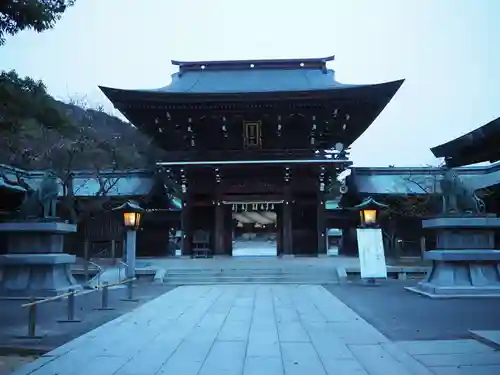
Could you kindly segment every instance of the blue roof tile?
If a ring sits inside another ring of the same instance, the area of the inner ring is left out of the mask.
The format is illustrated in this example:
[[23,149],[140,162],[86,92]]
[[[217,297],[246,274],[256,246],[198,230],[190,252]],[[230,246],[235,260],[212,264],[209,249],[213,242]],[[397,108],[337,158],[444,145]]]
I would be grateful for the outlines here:
[[171,93],[245,93],[303,91],[341,89],[367,85],[356,85],[342,84],[336,81],[334,70],[326,68],[326,62],[332,60],[332,57],[318,59],[270,60],[225,61],[216,61],[184,62],[172,61],[173,65],[179,65],[179,72],[172,75],[172,81],[170,85],[161,88],[141,91]]

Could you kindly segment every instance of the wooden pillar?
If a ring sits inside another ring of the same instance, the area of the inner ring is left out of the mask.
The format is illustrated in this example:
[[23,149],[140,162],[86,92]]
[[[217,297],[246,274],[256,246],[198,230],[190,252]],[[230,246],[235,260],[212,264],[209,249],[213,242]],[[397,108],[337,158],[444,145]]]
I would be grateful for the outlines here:
[[111,242],[111,257],[113,261],[113,264],[116,264],[116,243],[115,239],[112,239]]
[[282,238],[282,255],[293,255],[293,242],[292,219],[292,196],[290,186],[285,186],[285,195],[283,205],[282,228],[283,237]]
[[181,223],[180,227],[182,233],[182,237],[181,246],[182,256],[191,256],[192,252],[192,233],[190,219],[190,204],[189,200],[185,197],[182,203],[181,219]]
[[420,242],[421,258],[424,259],[426,250],[426,236],[424,235],[423,234],[420,238]]
[[216,255],[221,255],[225,254],[225,216],[225,207],[221,200],[215,201],[215,223],[214,227],[215,231],[214,236],[215,234],[214,243],[214,249],[213,253]]
[[227,205],[224,205],[224,247],[225,251],[224,254],[231,256],[232,256],[233,233],[233,223],[231,206]]
[[181,252],[182,256],[192,256],[192,244],[193,224],[192,219],[193,203],[193,197],[189,194],[188,189],[188,176],[185,170],[181,168],[178,178],[179,176],[178,182],[181,188],[182,196],[182,200],[181,223],[180,227],[182,235],[181,246]]
[[327,251],[326,240],[327,237],[326,232],[326,209],[325,192],[326,172],[327,172],[326,168],[322,166],[319,171],[318,182],[317,196],[316,207],[317,214],[316,215],[317,239],[317,249],[318,255],[326,255]]
[[84,240],[84,258],[85,262],[84,263],[84,267],[85,283],[88,283],[89,279],[89,263],[90,259],[89,250],[89,245],[90,247],[89,241],[86,237]]
[[281,256],[283,252],[283,243],[282,238],[283,240],[282,222],[283,212],[279,210],[275,210],[276,214],[277,214],[276,227],[276,240],[277,256]]
[[215,193],[215,202],[214,233],[214,239],[213,243],[214,245],[213,254],[218,255],[224,255],[226,251],[225,246],[225,207],[222,201],[222,176],[220,168],[215,168],[214,171]]
[[326,223],[325,200],[323,194],[318,194],[317,205],[317,247],[318,255],[324,255],[327,253],[326,238]]

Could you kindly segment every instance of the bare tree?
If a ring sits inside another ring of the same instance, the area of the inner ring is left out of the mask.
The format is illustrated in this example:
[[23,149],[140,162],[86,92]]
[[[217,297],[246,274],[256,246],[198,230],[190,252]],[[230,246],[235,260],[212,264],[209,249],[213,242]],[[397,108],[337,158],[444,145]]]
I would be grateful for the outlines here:
[[[102,137],[96,130],[95,118],[92,112],[104,113],[103,108],[89,109],[85,96],[84,98],[74,98],[70,101],[85,110],[79,120],[80,126],[77,136],[61,145],[58,153],[54,153],[51,158],[54,162],[54,168],[62,182],[63,188],[62,206],[72,222],[78,223],[92,215],[105,209],[106,203],[110,201],[109,193],[117,184],[121,178],[117,172],[129,168],[131,160],[128,156],[120,152],[116,137],[108,138]],[[92,192],[91,199],[83,199],[77,195],[82,186],[74,186],[75,170],[84,170],[88,177],[81,185],[94,181],[98,183],[98,188]]]
[[[75,112],[69,116],[74,121],[74,125],[66,128],[52,129],[41,123],[28,121],[20,122],[15,131],[7,133],[4,142],[8,149],[8,164],[18,165],[30,170],[50,170],[54,172],[60,181],[62,187],[60,205],[62,216],[71,222],[78,223],[86,217],[103,208],[109,199],[104,199],[117,184],[120,178],[116,172],[133,167],[133,164],[138,158],[133,149],[128,148],[124,141],[117,135],[102,134],[98,131],[100,124],[96,122],[96,115],[102,116],[99,120],[106,119],[107,115],[101,109],[89,109],[84,99],[75,99],[71,101],[84,106],[83,110],[78,107],[68,107]],[[78,195],[78,186],[75,186],[75,171],[84,171],[88,181],[97,181],[98,188],[92,192],[92,198],[84,204]],[[15,179],[2,175],[3,180],[7,183],[25,187],[26,181],[22,179],[20,175]]]
[[426,166],[426,167],[414,170],[410,170],[406,175],[400,177],[400,181],[395,185],[396,195],[393,191],[389,191],[385,201],[389,205],[389,209],[383,215],[382,220],[384,221],[383,230],[387,245],[391,251],[396,257],[400,257],[400,239],[398,239],[398,233],[401,223],[407,223],[425,218],[437,213],[437,209],[440,198],[439,182],[442,177],[442,173],[437,166]]

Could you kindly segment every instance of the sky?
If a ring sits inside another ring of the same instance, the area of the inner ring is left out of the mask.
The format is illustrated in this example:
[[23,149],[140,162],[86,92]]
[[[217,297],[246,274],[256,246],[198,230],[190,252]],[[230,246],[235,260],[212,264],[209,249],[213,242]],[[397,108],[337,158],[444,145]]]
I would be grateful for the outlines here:
[[98,85],[122,88],[156,88],[165,86],[177,69],[171,65],[170,60],[216,60],[235,59],[337,57],[328,66],[336,71],[336,79],[343,83],[362,84],[377,83],[405,78],[405,82],[392,101],[363,135],[352,146],[351,158],[356,166],[412,166],[438,164],[428,149],[474,129],[500,116],[500,0],[310,0],[306,1],[274,0],[139,0],[77,0],[76,5],[67,11],[53,29],[39,34],[27,30],[7,39],[6,45],[0,47],[0,70],[15,70],[21,75],[43,80],[50,94],[58,99],[85,98],[93,105],[102,104],[110,113],[114,108],[99,90]]

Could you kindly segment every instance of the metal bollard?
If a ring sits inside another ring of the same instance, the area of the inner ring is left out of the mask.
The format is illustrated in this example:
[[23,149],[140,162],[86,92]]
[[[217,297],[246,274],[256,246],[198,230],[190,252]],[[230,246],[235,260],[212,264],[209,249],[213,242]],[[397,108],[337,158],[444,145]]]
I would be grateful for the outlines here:
[[111,307],[109,307],[109,287],[108,282],[104,282],[103,284],[101,296],[101,307],[99,308],[94,309],[96,310],[113,310],[113,308]]
[[[34,304],[28,307],[28,329],[27,334],[25,337],[24,335],[16,336],[17,338],[28,339],[39,339],[42,337],[36,335],[36,326],[37,310],[37,306],[38,305]],[[32,303],[36,301],[34,297],[30,298],[30,303]]]
[[67,300],[68,300],[67,309],[67,319],[57,321],[63,323],[80,322],[81,320],[75,318],[75,292],[73,289],[69,289],[69,293]]
[[89,264],[87,260],[86,259],[84,266],[84,277],[85,285],[88,285],[89,281]]
[[74,320],[75,312],[75,306],[74,293],[73,289],[70,289],[69,291],[70,293],[68,297],[67,314],[67,320],[70,321]]
[[133,296],[133,280],[130,280],[127,284],[127,297],[122,299],[123,301],[136,302],[138,301],[138,299],[134,299]]
[[127,298],[131,300],[133,299],[133,285],[131,280],[127,285]]
[[[29,319],[28,326],[28,337],[36,337],[36,323],[37,305],[32,305],[29,307],[28,316],[28,321]],[[33,302],[34,300],[30,301]]]
[[[29,307],[28,316],[28,336],[26,337],[33,338],[39,338],[36,334],[36,326],[37,310],[37,306],[38,305],[34,304]],[[31,297],[30,302],[35,302],[35,298]]]

